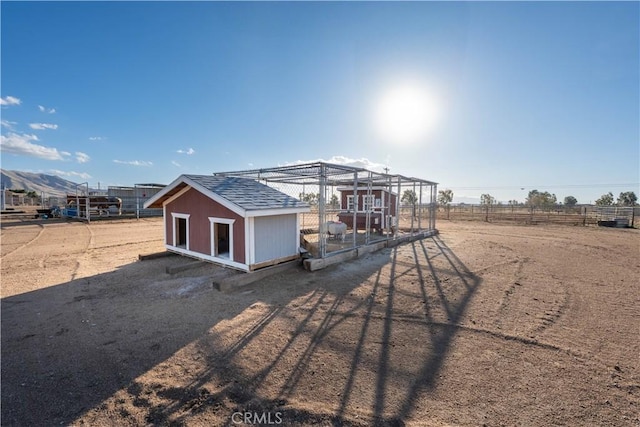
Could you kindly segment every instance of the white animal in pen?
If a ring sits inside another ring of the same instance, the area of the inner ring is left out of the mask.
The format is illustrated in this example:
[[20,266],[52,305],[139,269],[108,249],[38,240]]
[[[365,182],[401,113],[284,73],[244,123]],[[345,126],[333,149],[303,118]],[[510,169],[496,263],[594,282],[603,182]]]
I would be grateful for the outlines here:
[[333,238],[335,239],[339,239],[344,242],[346,234],[347,226],[345,222],[327,221],[327,234],[329,239]]

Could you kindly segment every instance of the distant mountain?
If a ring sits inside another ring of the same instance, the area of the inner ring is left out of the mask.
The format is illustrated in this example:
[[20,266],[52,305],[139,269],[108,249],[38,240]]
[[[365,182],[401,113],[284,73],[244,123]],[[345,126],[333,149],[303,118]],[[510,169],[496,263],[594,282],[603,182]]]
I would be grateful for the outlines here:
[[40,195],[43,191],[45,196],[51,196],[62,197],[68,194],[75,194],[77,183],[61,178],[57,176],[40,173],[33,173],[0,169],[1,175],[1,182],[0,186],[9,189],[23,189],[29,191],[34,191]]

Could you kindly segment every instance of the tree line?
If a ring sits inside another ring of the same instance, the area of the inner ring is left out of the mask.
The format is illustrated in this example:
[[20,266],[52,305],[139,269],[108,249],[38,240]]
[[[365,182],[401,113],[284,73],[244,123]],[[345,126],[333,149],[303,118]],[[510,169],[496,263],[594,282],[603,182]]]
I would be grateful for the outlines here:
[[[535,189],[529,192],[527,197],[523,203],[516,200],[509,200],[507,204],[513,206],[526,206],[534,208],[547,209],[556,207],[560,204],[569,207],[577,206],[578,200],[573,196],[566,196],[561,204],[559,203],[556,195],[546,191],[542,192]],[[594,202],[598,206],[624,206],[629,207],[638,206],[638,199],[636,194],[632,191],[629,191],[620,193],[616,201],[612,192],[604,194]],[[449,189],[438,191],[438,204],[447,206],[453,201],[453,192]],[[487,193],[480,196],[480,204],[484,206],[501,205],[502,203],[496,201],[495,197]]]
[[637,206],[638,199],[635,193],[631,191],[626,192],[621,192],[618,197],[614,205],[614,196],[612,192],[608,192],[595,201],[595,204],[599,206]]
[[[536,189],[529,191],[529,193],[523,204],[516,200],[510,200],[506,203],[511,206],[525,206],[533,208],[546,209],[557,207],[559,205],[570,207],[577,206],[578,200],[573,196],[565,196],[563,202],[559,203],[556,195],[545,191],[542,192]],[[612,192],[604,194],[594,202],[598,206],[638,206],[638,199],[636,194],[632,191],[629,191],[620,193],[616,200]],[[437,202],[439,205],[447,207],[452,203],[454,195],[453,191],[449,189],[438,190]],[[401,198],[401,202],[410,205],[415,205],[418,201],[418,197],[414,190],[409,189],[405,190]],[[319,198],[319,193],[300,193],[298,198],[312,205],[317,205]],[[487,193],[481,195],[480,200],[480,204],[484,206],[503,205],[491,195]],[[331,207],[335,208],[339,207],[340,201],[334,193],[326,203]]]

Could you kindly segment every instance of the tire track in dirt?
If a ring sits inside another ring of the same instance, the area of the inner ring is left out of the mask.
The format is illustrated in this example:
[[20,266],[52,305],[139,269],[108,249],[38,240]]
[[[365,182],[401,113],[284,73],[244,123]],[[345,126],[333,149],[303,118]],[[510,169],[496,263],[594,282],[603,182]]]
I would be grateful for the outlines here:
[[26,243],[25,243],[17,248],[1,256],[0,255],[0,260],[2,260],[19,250],[23,249],[32,244],[40,238],[44,232],[45,228],[42,224],[37,224],[40,229],[38,233],[33,239]]
[[546,241],[550,243],[568,244],[574,246],[609,253],[614,253],[622,257],[627,256],[625,252],[609,246],[593,244],[582,242],[575,242],[570,236],[564,235],[546,235],[544,234],[538,235],[507,233],[493,233],[481,231],[474,231],[473,234],[478,235],[490,236],[493,238],[498,237],[515,238],[539,241]]
[[474,273],[476,274],[494,269],[494,268],[506,266],[512,264],[516,264],[520,262],[522,260],[517,259],[513,259],[513,260],[506,261],[497,263],[487,266],[475,269],[474,268]]
[[604,360],[591,353],[583,353],[574,349],[547,342],[534,338],[529,338],[517,335],[480,327],[448,322],[430,321],[424,319],[423,317],[411,314],[407,315],[394,315],[389,318],[382,314],[372,313],[368,314],[348,312],[346,313],[336,313],[335,316],[339,318],[369,318],[369,320],[384,321],[389,319],[393,322],[408,323],[439,328],[453,328],[463,333],[469,333],[498,339],[502,341],[512,342],[530,347],[548,351],[563,353],[578,359],[583,363],[605,368],[610,369],[613,362]]
[[[523,315],[528,316],[532,315],[536,319],[534,324],[525,332],[531,338],[556,324],[566,312],[570,303],[570,293],[565,282],[553,276],[554,285],[544,290],[540,289],[533,283],[524,283],[523,278],[530,276],[523,273],[524,268],[531,260],[526,257],[517,261],[517,268],[513,275],[513,279],[504,292],[497,311],[494,324],[497,329],[505,329],[509,326],[516,326],[520,321]],[[514,325],[508,325],[509,321]]]
[[478,231],[473,231],[473,235],[480,235],[489,236],[493,238],[498,237],[516,238],[521,239],[546,240],[554,240],[558,241],[565,242],[569,240],[569,238],[560,236],[535,235],[525,234],[519,234],[505,233]]
[[82,259],[86,257],[90,248],[90,247],[94,245],[95,237],[94,233],[89,224],[83,222],[83,224],[89,232],[89,238],[85,247],[81,254],[77,257],[75,266],[71,274],[71,281],[76,279],[77,274],[80,268]]
[[529,258],[526,257],[521,259],[515,260],[516,270],[513,275],[514,277],[510,284],[504,292],[497,311],[497,315],[494,324],[497,329],[502,329],[503,325],[503,320],[506,316],[507,311],[510,309],[513,294],[515,293],[518,287],[522,286],[521,281],[523,276],[522,273],[523,267],[525,263],[529,262]]
[[537,334],[542,332],[557,323],[560,318],[564,315],[568,308],[570,303],[570,294],[567,286],[563,281],[559,281],[559,287],[560,295],[555,299],[553,303],[547,303],[550,304],[554,304],[547,310],[545,310],[544,314],[538,317],[541,321],[541,324],[533,330],[533,334]]
[[[516,265],[511,279],[504,278],[500,280],[507,287],[497,295],[498,302],[493,321],[495,329],[502,332],[533,339],[538,335],[556,324],[566,314],[570,304],[570,293],[567,282],[553,275],[545,277],[538,273],[532,275],[531,271],[545,271],[544,266],[531,265],[533,261],[528,255],[514,260],[509,260],[474,269],[475,273],[481,275],[503,268],[509,269],[512,264]],[[570,240],[564,236],[525,236],[540,241],[546,241],[552,243]],[[499,249],[518,252],[512,248],[501,243],[490,240],[483,243],[492,250]],[[520,235],[508,233],[486,233],[478,232],[493,237],[512,237]],[[592,245],[582,245],[594,249],[603,249]],[[540,287],[541,283],[549,283],[544,288]]]
[[596,359],[591,355],[584,354],[572,349],[563,347],[536,339],[506,333],[480,327],[464,325],[459,323],[441,322],[433,320],[429,321],[419,316],[411,314],[407,315],[394,315],[389,318],[382,314],[371,313],[366,315],[361,313],[346,312],[348,313],[335,313],[336,317],[343,318],[360,318],[367,317],[372,320],[384,321],[388,319],[394,322],[407,323],[445,328],[454,328],[460,331],[465,332],[490,336],[501,340],[514,342],[551,351],[561,352],[585,360],[595,360],[600,364],[610,367],[610,364]]
[[456,324],[446,324],[446,326],[453,327],[460,330],[468,332],[482,334],[494,337],[503,340],[510,341],[547,350],[555,351],[559,351],[578,358],[587,359],[587,356],[568,348],[561,347],[557,345],[543,342],[539,340],[524,337],[495,331],[488,329],[479,328]]
[[163,240],[164,239],[161,238],[157,239],[146,240],[142,241],[130,242],[116,244],[101,246],[90,248],[87,249],[90,251],[98,251],[104,249],[112,248],[117,247],[125,247],[138,245],[148,243],[163,241]]
[[[554,344],[535,338],[529,338],[518,335],[509,334],[493,330],[457,324],[453,324],[443,323],[445,324],[435,326],[450,327],[456,328],[461,332],[477,334],[523,345],[532,348],[554,352],[563,353],[574,358],[582,364],[606,370],[611,370],[613,366],[619,366],[610,360],[603,359],[594,353],[586,353],[567,347]],[[640,384],[635,383],[633,377],[627,381],[626,387],[630,389],[640,389]],[[618,378],[623,378],[619,374]],[[616,371],[620,368],[615,368]]]

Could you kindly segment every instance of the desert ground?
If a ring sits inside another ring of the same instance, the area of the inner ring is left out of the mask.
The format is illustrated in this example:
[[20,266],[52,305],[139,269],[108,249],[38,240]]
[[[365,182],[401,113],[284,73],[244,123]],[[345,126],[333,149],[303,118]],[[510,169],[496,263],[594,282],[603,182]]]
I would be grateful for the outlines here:
[[438,221],[439,235],[379,251],[356,260],[311,273],[298,266],[228,294],[215,289],[216,279],[234,273],[210,264],[171,275],[165,269],[192,261],[178,256],[139,261],[137,255],[163,251],[161,219],[95,221],[90,224],[55,220],[2,222],[1,235],[1,404],[2,426],[247,425],[257,422],[286,425],[403,426],[640,426],[640,230],[561,226],[520,226]]

